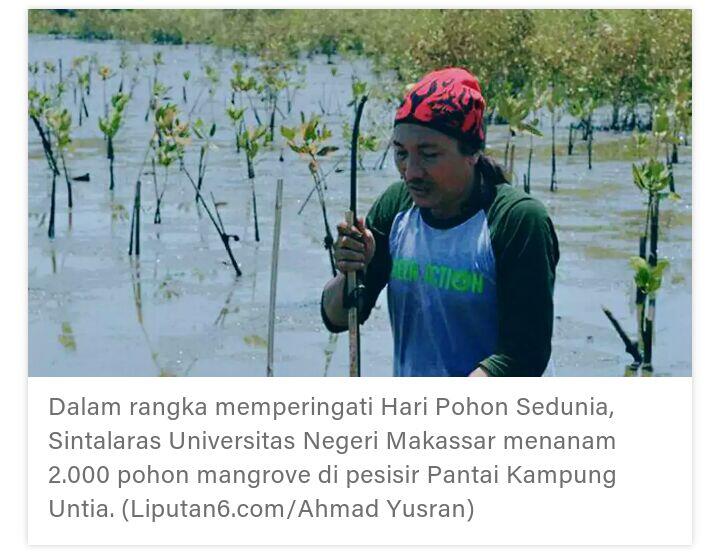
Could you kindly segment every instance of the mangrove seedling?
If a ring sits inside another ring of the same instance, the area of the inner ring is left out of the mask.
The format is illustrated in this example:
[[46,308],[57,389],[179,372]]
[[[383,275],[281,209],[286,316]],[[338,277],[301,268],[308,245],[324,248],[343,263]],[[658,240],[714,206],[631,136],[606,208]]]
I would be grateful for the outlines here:
[[89,114],[85,99],[87,90],[89,90],[89,70],[83,70],[83,65],[87,60],[86,56],[72,58],[71,74],[75,76],[75,82],[73,90],[75,100],[79,91],[80,96],[80,103],[78,115],[78,125],[82,127],[83,119],[83,113],[87,119]]
[[300,155],[309,159],[308,167],[312,176],[315,190],[320,204],[325,229],[324,246],[328,253],[332,275],[336,276],[337,272],[332,251],[333,238],[328,221],[322,182],[322,174],[319,159],[337,150],[337,146],[323,145],[333,135],[325,124],[321,124],[319,116],[313,114],[307,122],[301,112],[301,123],[299,127],[291,128],[281,126],[281,132],[291,150]]
[[[215,147],[211,142],[216,132],[216,124],[212,123],[210,126],[206,126],[202,119],[197,119],[192,126],[192,130],[198,140],[201,140],[200,151],[198,165],[198,178],[196,184],[198,192],[202,189],[204,178],[207,168],[209,151]],[[196,203],[198,199],[196,195]]]
[[102,82],[103,100],[103,113],[106,118],[109,112],[109,109],[107,101],[107,88],[106,84],[109,79],[114,76],[110,67],[105,65],[98,68],[98,74],[101,78]]
[[268,62],[261,65],[258,69],[263,78],[262,89],[265,106],[268,117],[268,130],[264,137],[265,144],[271,144],[274,140],[274,134],[276,113],[279,112],[278,101],[280,92],[288,86],[287,81],[280,76],[281,68],[279,64],[274,62]]
[[152,63],[154,68],[152,81],[150,84],[150,98],[144,119],[147,123],[150,113],[156,109],[153,105],[153,100],[156,96],[156,89],[159,82],[159,72],[160,66],[164,65],[163,57],[161,51],[154,51],[152,59]]
[[125,108],[129,99],[129,95],[121,93],[117,93],[112,96],[111,105],[112,108],[109,114],[104,118],[102,117],[98,119],[100,129],[103,133],[106,140],[107,150],[107,158],[109,161],[109,167],[110,183],[109,190],[113,191],[115,186],[114,167],[115,152],[114,151],[113,140],[122,125]]
[[357,112],[358,105],[362,97],[368,95],[368,86],[367,82],[361,81],[354,73],[351,77],[351,91],[352,97],[351,101],[346,105],[349,107],[353,107],[353,115]]
[[[230,240],[239,241],[239,236],[227,233],[219,212],[220,203],[215,203],[213,196],[214,214],[209,208],[195,181],[185,165],[185,150],[190,141],[190,123],[181,122],[176,105],[167,103],[156,109],[155,116],[157,143],[160,147],[157,152],[159,164],[169,166],[173,161],[178,160],[181,170],[187,177],[196,193],[196,197],[201,203],[222,241],[237,276],[241,276],[241,271],[230,246]],[[138,196],[136,196],[136,208],[139,208]],[[202,128],[202,123],[198,127],[197,122],[194,128]],[[215,126],[211,128],[213,136]],[[138,179],[138,189],[140,183]]]
[[499,96],[497,107],[499,115],[508,125],[508,135],[505,150],[504,165],[511,176],[513,175],[515,148],[515,137],[520,133],[526,132],[534,136],[542,136],[542,133],[536,128],[537,124],[537,118],[530,122],[525,122],[533,106],[533,102],[526,96],[516,96],[509,94]]
[[[364,155],[368,152],[376,152],[379,148],[379,140],[377,136],[371,133],[365,134],[360,133],[358,139],[357,149],[358,159],[358,164],[361,170],[365,170],[363,159]],[[343,126],[342,134],[349,152],[352,146],[352,127],[350,123],[344,121]]]
[[226,109],[226,113],[232,122],[236,153],[239,153],[241,149],[241,137],[243,125],[243,118],[245,110],[242,108],[238,108],[234,106],[231,106]]
[[230,81],[231,89],[231,104],[235,105],[236,96],[240,96],[244,93],[251,108],[254,114],[255,119],[258,126],[262,124],[259,114],[253,103],[251,92],[257,91],[259,87],[256,79],[252,76],[245,77],[242,72],[244,66],[239,62],[235,62],[232,66],[233,75]]
[[598,101],[585,87],[579,87],[573,94],[568,105],[568,112],[580,122],[574,126],[571,123],[569,134],[568,155],[572,155],[573,143],[573,131],[581,128],[584,130],[584,134],[587,145],[588,165],[588,170],[592,169],[593,126],[592,121],[594,113],[598,106]]
[[254,220],[255,238],[256,243],[260,241],[259,233],[257,209],[255,184],[254,182],[255,176],[254,161],[260,149],[259,141],[266,135],[267,129],[263,126],[255,129],[245,126],[240,139],[240,147],[245,151],[248,175],[248,177],[251,187],[252,203]]
[[666,105],[662,104],[657,107],[654,114],[652,132],[655,139],[655,157],[658,157],[661,147],[664,146],[665,163],[669,177],[669,186],[670,192],[675,192],[675,185],[671,152],[675,152],[680,141],[672,127],[669,113]]
[[[656,294],[661,285],[663,271],[668,265],[667,260],[658,260],[659,212],[660,199],[668,198],[677,199],[677,195],[668,191],[670,180],[668,171],[665,165],[654,158],[641,164],[633,164],[632,170],[634,183],[648,198],[648,204],[644,228],[639,245],[639,256],[631,258],[630,263],[635,273],[634,278],[636,293],[635,299],[638,336],[637,348],[642,358],[643,373],[652,373],[652,357],[656,302]],[[631,367],[637,370],[638,362]]]
[[182,75],[183,75],[183,82],[182,91],[183,99],[183,103],[187,104],[187,90],[191,73],[190,71],[184,71]]
[[562,88],[551,83],[544,98],[545,104],[550,113],[551,131],[551,168],[550,191],[553,192],[557,190],[558,183],[557,178],[556,134],[556,127],[562,116],[562,108],[565,103],[565,93]]
[[47,123],[47,114],[51,110],[49,97],[45,94],[40,94],[37,90],[31,89],[29,92],[29,116],[35,126],[40,137],[44,153],[52,175],[50,216],[49,221],[48,234],[49,238],[54,238],[56,181],[60,173],[58,167],[57,160],[54,153],[49,123]]

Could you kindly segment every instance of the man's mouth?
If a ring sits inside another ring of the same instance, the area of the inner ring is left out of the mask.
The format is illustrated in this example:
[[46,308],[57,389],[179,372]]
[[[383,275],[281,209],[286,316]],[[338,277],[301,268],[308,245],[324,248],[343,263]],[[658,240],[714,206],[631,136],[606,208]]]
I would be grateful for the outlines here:
[[426,195],[429,191],[430,190],[428,186],[420,185],[408,185],[409,190],[413,193],[419,195]]

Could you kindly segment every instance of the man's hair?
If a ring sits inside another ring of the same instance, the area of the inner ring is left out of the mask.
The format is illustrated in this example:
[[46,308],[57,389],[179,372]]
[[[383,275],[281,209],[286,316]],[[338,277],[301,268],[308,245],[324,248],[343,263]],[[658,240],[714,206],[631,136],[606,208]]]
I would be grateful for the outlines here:
[[[509,179],[504,168],[493,158],[480,150],[478,161],[475,166],[475,179],[481,193],[482,198],[491,200],[494,199],[498,184],[502,184],[509,183]],[[459,150],[462,155],[471,155],[478,152],[478,148],[473,145],[459,141]]]

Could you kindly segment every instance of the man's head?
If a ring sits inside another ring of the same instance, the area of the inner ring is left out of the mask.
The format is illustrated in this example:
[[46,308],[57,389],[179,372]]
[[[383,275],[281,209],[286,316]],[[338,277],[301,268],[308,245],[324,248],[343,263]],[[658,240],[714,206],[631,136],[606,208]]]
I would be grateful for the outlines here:
[[430,209],[436,217],[451,217],[460,213],[463,204],[471,195],[475,179],[475,167],[481,155],[480,150],[484,144],[483,113],[485,106],[477,80],[465,69],[449,68],[430,73],[409,90],[396,114],[393,142],[395,149],[395,162],[410,191],[413,200],[417,206]]

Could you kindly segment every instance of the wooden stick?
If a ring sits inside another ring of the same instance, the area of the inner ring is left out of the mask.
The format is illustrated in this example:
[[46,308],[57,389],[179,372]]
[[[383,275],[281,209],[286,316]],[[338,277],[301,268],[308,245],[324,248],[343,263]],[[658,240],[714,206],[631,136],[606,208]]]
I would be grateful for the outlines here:
[[[349,357],[349,373],[350,377],[356,377],[360,376],[360,360],[358,307],[356,298],[357,278],[356,272],[352,271],[346,273],[346,288],[347,292],[353,300],[353,303],[348,310]],[[345,214],[345,221],[351,228],[354,223],[354,213],[348,209]]]
[[275,211],[275,219],[273,241],[271,273],[270,297],[268,327],[267,362],[267,376],[270,377],[274,376],[273,372],[274,362],[274,349],[275,315],[279,250],[281,226],[282,206],[283,178],[277,180]]

